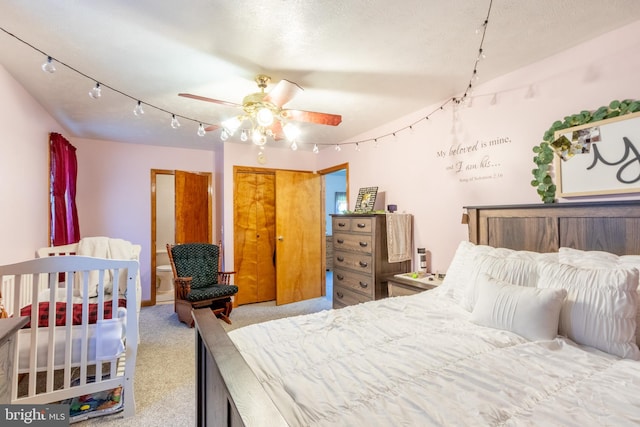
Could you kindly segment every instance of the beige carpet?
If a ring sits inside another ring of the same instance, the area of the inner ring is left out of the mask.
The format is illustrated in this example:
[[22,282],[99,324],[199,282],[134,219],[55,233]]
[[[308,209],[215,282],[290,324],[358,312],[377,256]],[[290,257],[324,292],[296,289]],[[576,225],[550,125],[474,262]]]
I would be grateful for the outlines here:
[[[172,304],[164,304],[142,308],[140,316],[140,339],[134,384],[136,407],[136,416],[129,419],[123,419],[121,414],[110,415],[79,422],[73,425],[81,427],[97,425],[106,427],[135,426],[195,426],[195,331],[178,322]],[[331,298],[318,298],[297,303],[278,306],[271,302],[240,306],[231,312],[232,326],[220,321],[227,331],[250,324],[283,317],[295,316],[331,308]],[[331,296],[330,283],[326,289]]]

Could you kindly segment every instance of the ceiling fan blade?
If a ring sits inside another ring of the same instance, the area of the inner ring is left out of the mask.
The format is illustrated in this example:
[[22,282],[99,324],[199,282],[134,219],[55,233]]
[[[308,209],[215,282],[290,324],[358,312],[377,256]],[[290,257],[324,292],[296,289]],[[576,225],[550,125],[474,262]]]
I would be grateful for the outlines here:
[[207,132],[208,132],[216,130],[220,128],[220,126],[214,125],[210,125],[206,127],[203,129]]
[[281,107],[295,97],[299,93],[303,91],[301,87],[295,83],[291,82],[287,80],[281,80],[264,98],[265,101],[270,102],[274,104],[279,107]]
[[180,96],[194,99],[209,102],[235,107],[242,107],[242,105],[236,103],[225,101],[209,98],[197,95],[190,94],[186,93],[179,93],[178,96]]
[[292,120],[312,123],[325,125],[336,126],[340,124],[342,120],[341,115],[338,115],[326,113],[313,112],[300,110],[291,110],[287,109],[282,111],[282,115],[287,118]]
[[283,131],[281,122],[279,120],[275,120],[273,124],[272,124],[270,128],[273,134],[274,141],[278,141],[286,138]]

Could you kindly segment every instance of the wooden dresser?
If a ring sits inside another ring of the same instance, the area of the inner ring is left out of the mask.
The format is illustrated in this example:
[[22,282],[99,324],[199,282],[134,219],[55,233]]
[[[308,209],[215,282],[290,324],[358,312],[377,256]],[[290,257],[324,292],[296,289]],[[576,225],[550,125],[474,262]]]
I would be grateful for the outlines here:
[[348,215],[332,215],[333,245],[333,308],[339,308],[364,302],[384,298],[388,296],[386,277],[394,274],[408,272],[411,267],[411,260],[394,263],[388,263],[386,220],[385,214],[350,214]]

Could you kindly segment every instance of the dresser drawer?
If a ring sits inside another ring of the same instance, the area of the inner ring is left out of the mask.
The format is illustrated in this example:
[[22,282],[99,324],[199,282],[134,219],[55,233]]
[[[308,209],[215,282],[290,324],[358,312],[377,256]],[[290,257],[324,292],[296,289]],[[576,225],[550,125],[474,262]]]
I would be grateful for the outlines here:
[[338,231],[350,231],[351,225],[351,219],[349,218],[333,218],[332,228],[333,232],[334,236]]
[[338,285],[339,286],[334,285],[333,298],[333,306],[336,308],[341,307],[347,305],[353,305],[369,301],[371,301],[371,298],[364,295]]
[[343,250],[360,252],[370,254],[372,253],[372,235],[358,234],[336,233],[333,240],[334,246],[334,250]]
[[371,274],[373,271],[373,261],[370,255],[346,252],[334,250],[334,269],[343,268],[351,269],[360,273],[367,273]]
[[350,289],[367,295],[369,298],[374,299],[375,295],[375,283],[372,275],[360,274],[341,269],[335,271],[333,277],[333,282],[334,286],[337,286]]
[[346,231],[366,233],[371,233],[373,226],[373,218],[369,217],[364,218],[352,217],[350,218],[334,217],[332,226],[334,234],[340,231]]

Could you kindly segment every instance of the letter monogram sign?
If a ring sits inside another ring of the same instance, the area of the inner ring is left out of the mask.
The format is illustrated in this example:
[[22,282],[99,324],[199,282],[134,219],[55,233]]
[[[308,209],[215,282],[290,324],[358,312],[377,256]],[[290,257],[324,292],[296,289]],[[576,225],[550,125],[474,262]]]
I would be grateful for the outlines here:
[[556,166],[559,195],[563,197],[629,193],[640,192],[640,112],[556,131],[555,140],[568,148],[565,161],[556,157]]

